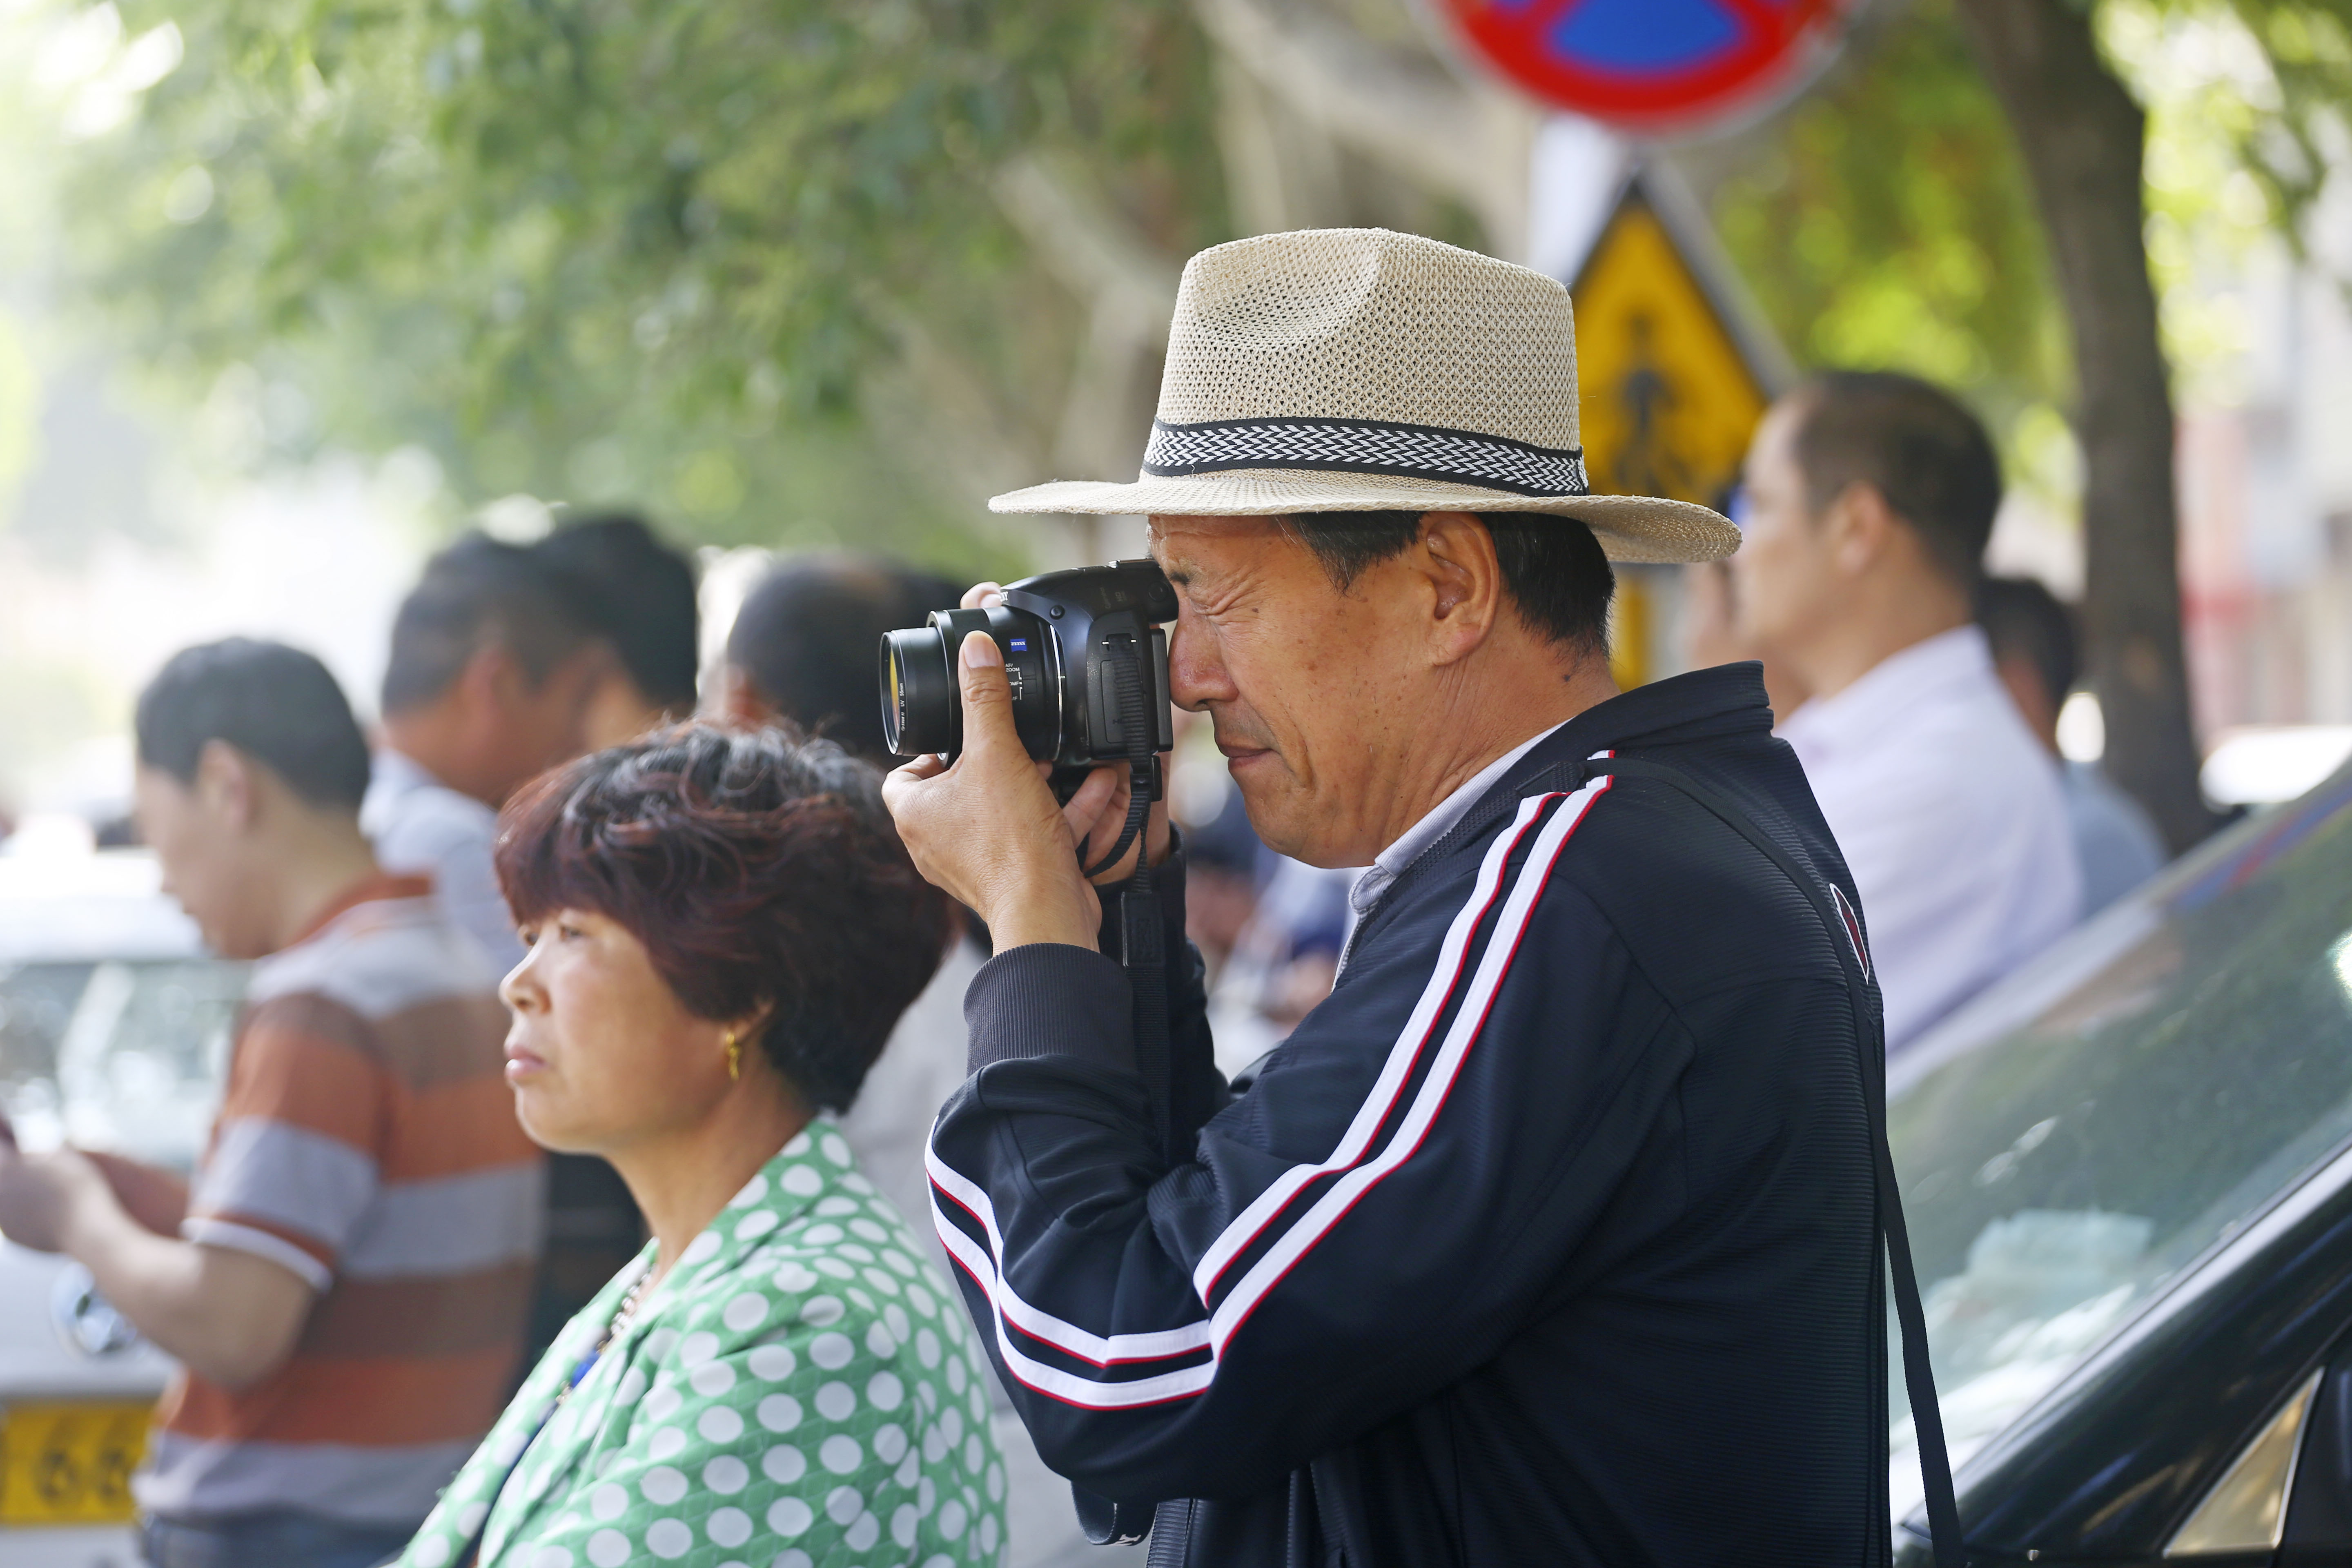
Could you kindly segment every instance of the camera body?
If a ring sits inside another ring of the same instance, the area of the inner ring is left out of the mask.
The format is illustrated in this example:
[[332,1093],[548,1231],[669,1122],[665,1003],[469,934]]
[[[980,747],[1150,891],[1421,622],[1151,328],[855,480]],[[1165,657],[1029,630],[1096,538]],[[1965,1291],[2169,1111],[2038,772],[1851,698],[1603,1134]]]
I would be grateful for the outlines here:
[[[1029,756],[1054,764],[1050,783],[1065,801],[1094,768],[1134,760],[1133,740],[1143,741],[1149,798],[1159,799],[1163,787],[1158,754],[1173,746],[1165,625],[1179,613],[1174,591],[1157,564],[1147,559],[1041,574],[1009,584],[996,608],[935,610],[923,626],[885,633],[880,648],[881,699],[886,742],[900,757],[936,753],[952,760],[963,746],[963,717],[957,666],[962,641],[972,630],[989,634],[1004,659],[1015,728]],[[1122,685],[1131,668],[1133,687]]]

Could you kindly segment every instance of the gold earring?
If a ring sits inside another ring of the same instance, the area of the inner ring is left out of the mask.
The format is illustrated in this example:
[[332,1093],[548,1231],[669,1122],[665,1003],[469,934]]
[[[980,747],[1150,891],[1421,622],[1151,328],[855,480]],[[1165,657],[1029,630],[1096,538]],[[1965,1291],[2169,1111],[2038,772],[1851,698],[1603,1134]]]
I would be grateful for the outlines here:
[[723,1044],[727,1054],[728,1069],[730,1082],[740,1081],[741,1060],[741,1042],[738,1031],[730,1030],[725,1034]]

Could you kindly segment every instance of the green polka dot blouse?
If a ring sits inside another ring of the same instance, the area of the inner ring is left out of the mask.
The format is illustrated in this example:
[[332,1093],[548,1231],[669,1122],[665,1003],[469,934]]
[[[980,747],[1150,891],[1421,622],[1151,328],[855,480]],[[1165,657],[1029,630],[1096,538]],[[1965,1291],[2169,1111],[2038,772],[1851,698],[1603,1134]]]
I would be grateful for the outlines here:
[[652,1257],[651,1247],[568,1325],[399,1560],[399,1568],[449,1568],[485,1522],[480,1568],[612,1568],[624,1563],[674,1562],[690,1568],[965,1568],[1001,1561],[1005,1474],[991,1433],[984,1375],[961,1307],[891,1205],[861,1173],[831,1121],[820,1119],[787,1144],[691,1244],[623,1336],[560,1405],[555,1397]]

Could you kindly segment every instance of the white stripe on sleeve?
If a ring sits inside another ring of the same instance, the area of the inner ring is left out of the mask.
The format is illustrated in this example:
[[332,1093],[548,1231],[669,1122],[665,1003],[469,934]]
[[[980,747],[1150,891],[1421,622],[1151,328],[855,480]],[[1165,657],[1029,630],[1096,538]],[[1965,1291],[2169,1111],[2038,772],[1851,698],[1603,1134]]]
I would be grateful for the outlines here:
[[333,1274],[313,1256],[278,1237],[262,1229],[215,1217],[192,1216],[182,1221],[181,1238],[192,1243],[248,1253],[284,1267],[322,1295],[333,1285]]
[[[1210,1386],[1225,1345],[1265,1297],[1371,1187],[1419,1149],[1493,1005],[1557,859],[1592,804],[1613,782],[1604,775],[1574,792],[1545,825],[1517,877],[1468,989],[1405,1118],[1377,1159],[1361,1163],[1372,1139],[1390,1115],[1456,984],[1475,930],[1494,908],[1509,858],[1556,793],[1523,800],[1513,824],[1488,849],[1470,897],[1449,927],[1427,984],[1371,1088],[1329,1160],[1287,1170],[1232,1221],[1205,1252],[1193,1275],[1202,1299],[1224,1269],[1262,1234],[1305,1185],[1334,1171],[1348,1171],[1251,1268],[1210,1319],[1174,1330],[1104,1338],[1045,1312],[1019,1296],[1002,1274],[1003,1242],[988,1194],[927,1148],[927,1165],[934,1184],[934,1216],[943,1245],[991,1300],[998,1346],[1013,1375],[1041,1394],[1089,1408],[1127,1408],[1188,1396]],[[1097,1366],[1171,1358],[1208,1347],[1212,1359],[1198,1365],[1129,1382],[1099,1383],[1038,1362],[1015,1348],[1008,1326]],[[984,1249],[944,1212],[943,1200],[963,1208],[980,1222],[989,1243]]]

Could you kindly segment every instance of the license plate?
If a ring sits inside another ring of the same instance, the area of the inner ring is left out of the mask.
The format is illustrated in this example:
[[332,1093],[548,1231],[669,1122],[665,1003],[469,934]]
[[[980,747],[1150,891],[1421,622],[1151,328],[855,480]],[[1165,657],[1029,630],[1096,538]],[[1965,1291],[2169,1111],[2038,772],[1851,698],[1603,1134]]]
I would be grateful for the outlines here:
[[151,1403],[15,1403],[0,1412],[0,1525],[23,1526],[123,1523],[134,1517],[128,1479],[142,1459],[153,1409]]

